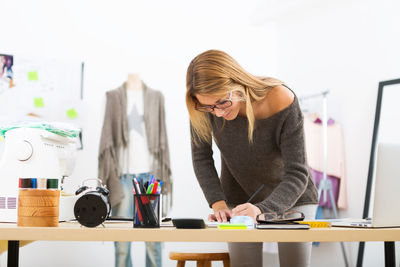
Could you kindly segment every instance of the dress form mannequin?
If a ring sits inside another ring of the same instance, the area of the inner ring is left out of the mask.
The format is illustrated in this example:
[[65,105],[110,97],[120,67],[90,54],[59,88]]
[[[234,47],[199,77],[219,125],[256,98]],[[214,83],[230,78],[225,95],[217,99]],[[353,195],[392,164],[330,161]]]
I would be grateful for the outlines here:
[[[120,178],[122,183],[125,197],[119,204],[112,208],[112,212],[113,216],[129,218],[133,217],[133,209],[132,178],[134,177],[145,182],[150,180],[150,168],[152,159],[148,149],[145,127],[144,114],[144,96],[145,92],[142,80],[138,73],[128,73],[126,83],[125,81],[127,117],[129,128],[129,139],[128,146],[122,149],[120,157],[121,169],[123,174]],[[131,250],[131,242],[115,242],[115,267],[132,267]],[[146,267],[162,267],[162,248],[160,242],[145,242],[146,258]]]
[[126,83],[126,88],[128,91],[139,90],[143,90],[143,87],[141,79],[139,74],[137,73],[128,73],[128,75]]

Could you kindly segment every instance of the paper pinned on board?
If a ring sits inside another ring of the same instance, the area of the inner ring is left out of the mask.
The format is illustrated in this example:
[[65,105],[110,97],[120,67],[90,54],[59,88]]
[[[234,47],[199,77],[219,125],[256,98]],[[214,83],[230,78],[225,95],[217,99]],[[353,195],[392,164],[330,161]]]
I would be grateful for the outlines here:
[[69,119],[73,119],[79,116],[78,115],[78,114],[74,108],[72,108],[68,110],[67,109],[66,113]]
[[42,97],[36,97],[38,98],[34,98],[34,107],[37,108],[43,108],[44,106],[44,101]]
[[37,71],[29,71],[28,74],[28,80],[31,81],[37,81],[39,80],[38,73]]

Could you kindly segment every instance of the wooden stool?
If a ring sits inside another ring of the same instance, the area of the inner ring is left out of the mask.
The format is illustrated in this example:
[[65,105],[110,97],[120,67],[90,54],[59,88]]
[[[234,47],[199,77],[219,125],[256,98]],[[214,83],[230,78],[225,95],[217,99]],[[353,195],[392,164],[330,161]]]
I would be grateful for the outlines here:
[[211,267],[211,262],[214,261],[223,261],[223,266],[226,267],[230,267],[229,253],[225,252],[217,253],[194,253],[186,252],[188,253],[178,252],[170,252],[169,257],[172,260],[177,260],[177,267],[184,267],[186,261],[197,261],[197,267]]

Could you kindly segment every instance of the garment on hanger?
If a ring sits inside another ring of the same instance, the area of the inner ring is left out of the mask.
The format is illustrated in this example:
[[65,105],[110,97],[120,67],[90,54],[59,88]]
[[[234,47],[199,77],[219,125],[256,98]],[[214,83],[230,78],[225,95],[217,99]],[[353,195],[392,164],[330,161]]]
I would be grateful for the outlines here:
[[[127,97],[126,82],[121,87],[107,92],[106,95],[106,107],[98,157],[99,161],[99,177],[107,186],[110,191],[110,197],[111,207],[116,205],[123,199],[124,195],[121,183],[119,178],[123,172],[121,161],[121,150],[128,147],[131,141],[133,142],[136,140],[130,140],[128,115],[127,108]],[[172,206],[172,183],[168,144],[165,121],[164,100],[163,95],[159,91],[151,89],[143,83],[143,118],[145,126],[145,133],[147,141],[147,147],[150,154],[150,170],[157,179],[163,180],[162,195],[163,193],[163,212],[167,212],[168,208]]]
[[[332,191],[336,206],[338,206],[338,203],[339,191],[341,179],[338,177],[330,175],[327,175],[327,179],[330,180],[332,187]],[[321,180],[323,180],[323,172],[322,172],[315,170],[310,167],[310,170],[317,188]],[[321,198],[319,204],[320,207],[324,207],[331,208],[332,206],[331,200],[329,196],[327,194],[327,199],[326,203],[322,197]]]
[[[345,162],[344,155],[344,143],[341,125],[330,118],[328,121],[327,134],[327,179],[331,179],[332,185],[337,187],[333,189],[334,196],[337,195],[337,207],[343,209],[347,209]],[[311,114],[304,114],[305,119],[304,120],[305,140],[308,164],[312,170],[313,174],[315,174],[314,178],[316,183],[320,181],[322,175],[324,170],[323,149],[323,126],[316,112]],[[328,201],[327,207],[331,207],[330,199]]]

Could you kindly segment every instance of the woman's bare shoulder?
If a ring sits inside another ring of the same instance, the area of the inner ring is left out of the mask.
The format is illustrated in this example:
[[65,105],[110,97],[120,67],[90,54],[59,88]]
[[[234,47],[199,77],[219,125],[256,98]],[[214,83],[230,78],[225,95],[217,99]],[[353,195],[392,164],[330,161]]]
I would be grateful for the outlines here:
[[293,103],[295,97],[293,92],[289,89],[283,85],[279,85],[272,88],[268,93],[267,97],[269,106],[272,112],[272,113],[276,113],[282,110],[283,110],[289,106]]

